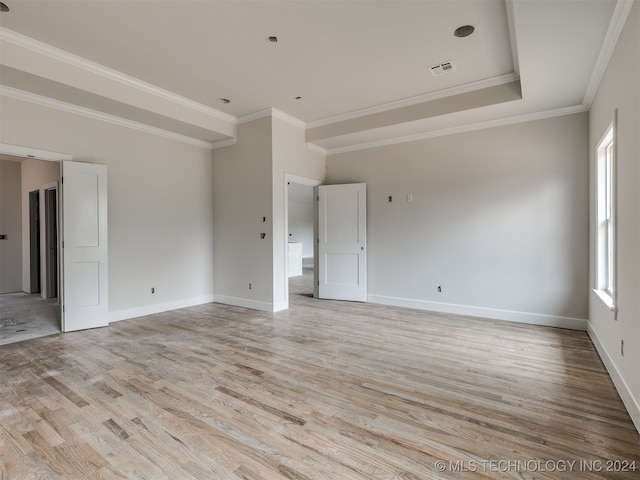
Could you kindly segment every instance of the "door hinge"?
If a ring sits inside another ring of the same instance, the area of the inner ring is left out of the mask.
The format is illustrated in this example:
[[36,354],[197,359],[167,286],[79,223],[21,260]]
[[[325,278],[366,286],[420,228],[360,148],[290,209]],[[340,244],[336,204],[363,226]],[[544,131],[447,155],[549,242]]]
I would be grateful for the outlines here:
[[61,177],[61,184],[65,183],[64,182],[64,177]]

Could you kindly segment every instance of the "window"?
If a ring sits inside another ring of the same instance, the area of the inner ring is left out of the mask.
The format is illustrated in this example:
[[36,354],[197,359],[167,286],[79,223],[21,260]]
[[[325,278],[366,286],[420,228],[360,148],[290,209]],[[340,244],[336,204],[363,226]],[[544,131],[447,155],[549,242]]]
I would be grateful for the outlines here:
[[616,188],[615,149],[615,131],[613,123],[598,144],[596,153],[597,157],[597,233],[596,244],[597,248],[596,271],[596,292],[599,296],[611,310],[615,310],[615,283],[616,271],[615,242],[616,226],[615,211]]

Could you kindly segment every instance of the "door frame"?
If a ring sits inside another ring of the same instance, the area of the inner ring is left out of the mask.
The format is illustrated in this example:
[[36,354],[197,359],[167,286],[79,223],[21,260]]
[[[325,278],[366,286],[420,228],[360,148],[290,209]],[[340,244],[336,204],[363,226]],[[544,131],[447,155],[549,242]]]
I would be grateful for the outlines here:
[[[42,213],[43,222],[41,222],[41,265],[45,265],[42,269],[41,292],[43,298],[58,298],[58,303],[60,303],[60,298],[58,294],[58,288],[60,281],[58,274],[60,270],[60,253],[59,249],[60,227],[60,219],[58,181],[40,186],[41,195]],[[50,216],[52,210],[49,204],[49,199],[48,195],[52,195],[55,199],[55,204],[53,210],[55,217],[52,221],[56,222],[52,225]],[[51,235],[55,233],[56,243],[54,251],[55,259],[52,259],[52,253],[50,250]],[[50,283],[56,283],[56,294],[50,294],[51,287]],[[55,268],[52,268],[52,263],[55,263]],[[52,275],[51,270],[55,270]]]
[[[284,184],[284,244],[282,247],[284,250],[284,277],[285,309],[289,309],[289,288],[288,267],[288,250],[289,228],[289,204],[288,187],[289,183],[294,183],[307,186],[314,187],[321,185],[324,181],[287,173],[285,173]],[[317,262],[316,249],[314,244],[314,272],[317,271]],[[314,213],[314,237],[315,235],[315,224],[317,220]],[[314,274],[314,292],[316,291],[316,287],[315,272]],[[314,210],[315,208],[315,200],[314,202]]]
[[[69,154],[43,150],[27,147],[0,143],[0,154],[15,156],[24,158],[58,163],[59,167],[58,181],[49,183],[38,187],[40,207],[40,226],[45,221],[43,213],[45,212],[45,197],[44,192],[47,190],[56,189],[56,193],[57,203],[56,207],[57,219],[56,231],[58,240],[57,244],[56,253],[58,261],[58,298],[57,303],[62,304],[64,288],[64,282],[61,281],[63,266],[61,261],[62,257],[61,227],[63,219],[61,213],[61,207],[59,185],[62,174],[61,165],[63,161],[73,161],[73,156]],[[40,250],[38,254],[41,260],[40,289],[40,295],[46,299],[46,262],[42,262],[46,257],[46,225],[45,228],[40,228]],[[62,331],[62,320],[60,317],[60,327]]]

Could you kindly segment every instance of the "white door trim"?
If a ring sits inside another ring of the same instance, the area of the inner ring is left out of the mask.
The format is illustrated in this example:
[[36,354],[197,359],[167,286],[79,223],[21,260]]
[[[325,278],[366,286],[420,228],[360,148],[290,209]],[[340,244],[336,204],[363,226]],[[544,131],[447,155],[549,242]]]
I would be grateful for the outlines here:
[[[284,284],[285,300],[285,309],[289,309],[289,281],[287,273],[288,271],[288,250],[289,228],[288,194],[288,187],[289,183],[294,183],[314,187],[322,184],[322,180],[313,179],[292,174],[285,172],[284,177],[284,244],[282,247],[284,251],[284,276],[283,280]],[[316,256],[314,252],[314,272],[315,270],[315,258]]]
[[[45,192],[48,190],[56,190],[56,196],[58,193],[58,181],[45,184],[39,187],[40,205],[40,250],[39,254],[40,256],[41,270],[40,274],[41,294],[41,298],[47,298],[47,268],[46,261],[47,253],[46,251],[47,247],[46,234],[47,236],[46,219],[46,205]],[[60,216],[59,203],[55,206],[58,210],[57,214],[58,216],[57,224],[59,225],[60,221]],[[59,259],[59,252],[55,252]]]

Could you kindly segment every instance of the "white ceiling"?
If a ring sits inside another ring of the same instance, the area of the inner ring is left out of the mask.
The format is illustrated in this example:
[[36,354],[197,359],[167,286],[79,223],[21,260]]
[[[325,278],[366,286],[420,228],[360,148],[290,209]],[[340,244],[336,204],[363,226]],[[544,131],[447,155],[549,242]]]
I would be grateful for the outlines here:
[[[309,140],[331,153],[421,135],[431,135],[499,122],[586,110],[628,10],[629,0],[505,0],[341,1],[73,0],[3,0],[12,11],[0,14],[2,37],[0,81],[10,93],[29,92],[208,142],[233,139],[235,125],[273,108],[306,126]],[[139,96],[130,101],[123,91],[99,83],[116,78],[163,100],[171,99],[189,113],[145,104]],[[99,80],[63,73],[61,68],[45,65],[53,58],[66,68],[73,64],[101,76]],[[457,70],[434,78],[427,67],[452,59]],[[452,31],[464,24],[475,25],[476,32],[467,38],[456,38]],[[266,40],[272,34],[279,38],[276,44]]]

